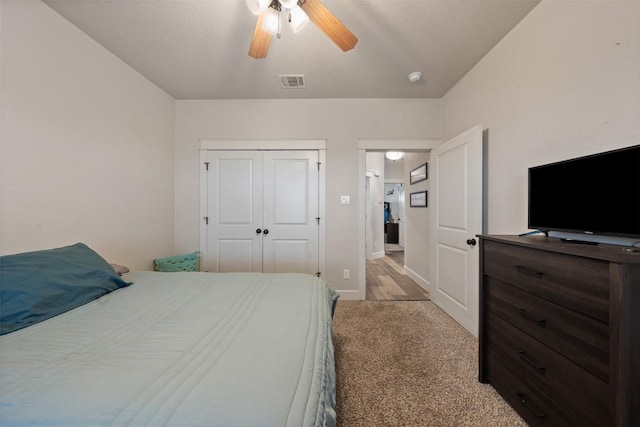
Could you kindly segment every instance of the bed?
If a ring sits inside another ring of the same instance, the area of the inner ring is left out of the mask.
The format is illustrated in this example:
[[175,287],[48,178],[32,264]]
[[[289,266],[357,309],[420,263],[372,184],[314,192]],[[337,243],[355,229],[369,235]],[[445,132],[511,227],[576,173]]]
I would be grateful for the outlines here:
[[0,285],[2,332],[0,339],[0,426],[56,425],[61,426],[145,425],[216,426],[335,426],[335,375],[331,322],[337,296],[322,279],[305,274],[129,272],[120,277],[106,261],[85,245],[79,244],[62,248],[0,257]]

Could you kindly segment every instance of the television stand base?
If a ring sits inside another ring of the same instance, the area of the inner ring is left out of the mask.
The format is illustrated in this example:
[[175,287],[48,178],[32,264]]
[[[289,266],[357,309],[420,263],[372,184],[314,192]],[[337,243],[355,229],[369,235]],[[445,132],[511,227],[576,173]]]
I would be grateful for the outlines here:
[[563,242],[578,244],[591,245],[598,245],[599,243],[600,242],[588,241],[580,240],[568,238],[561,238],[560,240]]

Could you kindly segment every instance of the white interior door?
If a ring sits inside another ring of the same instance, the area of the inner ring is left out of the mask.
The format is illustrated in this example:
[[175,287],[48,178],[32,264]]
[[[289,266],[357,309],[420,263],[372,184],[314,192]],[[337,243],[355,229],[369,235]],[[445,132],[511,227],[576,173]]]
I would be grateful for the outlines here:
[[212,272],[252,271],[257,272],[300,272],[314,274],[319,271],[319,188],[318,151],[205,151],[203,157],[207,167],[202,180],[203,230],[201,234],[202,270]]
[[479,260],[476,234],[482,233],[482,126],[477,126],[431,150],[430,173],[430,189],[433,211],[431,215],[431,270],[433,279],[431,297],[435,303],[477,337],[478,333],[479,276]]
[[313,151],[264,151],[263,210],[263,271],[268,273],[285,272],[296,272],[314,274],[319,271],[318,256],[319,217],[318,194],[318,151]]
[[207,187],[202,189],[205,193],[204,201],[206,205],[205,214],[205,238],[202,244],[202,267],[203,271],[218,272],[251,271],[262,272],[262,234],[255,231],[262,228],[263,199],[262,194],[262,153],[253,151],[206,151],[204,156],[208,167],[204,183]]

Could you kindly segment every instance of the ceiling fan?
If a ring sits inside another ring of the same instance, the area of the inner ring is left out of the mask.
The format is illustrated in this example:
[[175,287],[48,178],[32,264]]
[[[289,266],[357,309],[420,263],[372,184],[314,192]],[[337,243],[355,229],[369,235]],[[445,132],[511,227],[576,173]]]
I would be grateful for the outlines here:
[[258,59],[266,57],[272,36],[280,34],[280,12],[284,11],[288,12],[288,20],[296,34],[310,20],[328,37],[345,52],[354,48],[359,39],[318,0],[246,0],[249,9],[258,17],[249,49],[249,56]]

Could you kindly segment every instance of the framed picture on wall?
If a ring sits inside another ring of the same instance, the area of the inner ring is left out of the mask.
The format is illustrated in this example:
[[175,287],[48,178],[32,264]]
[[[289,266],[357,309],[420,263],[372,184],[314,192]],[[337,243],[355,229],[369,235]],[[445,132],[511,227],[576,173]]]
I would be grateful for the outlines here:
[[410,172],[410,184],[414,184],[425,180],[428,178],[428,165],[429,164],[425,163],[424,164],[414,169]]
[[427,207],[427,191],[423,191],[419,192],[416,192],[410,193],[410,207]]

